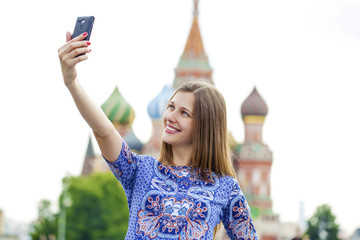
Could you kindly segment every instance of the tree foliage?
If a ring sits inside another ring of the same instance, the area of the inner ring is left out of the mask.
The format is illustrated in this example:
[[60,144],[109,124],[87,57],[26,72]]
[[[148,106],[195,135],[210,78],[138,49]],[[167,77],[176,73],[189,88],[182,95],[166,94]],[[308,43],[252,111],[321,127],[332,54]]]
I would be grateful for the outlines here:
[[318,207],[314,215],[307,221],[308,225],[308,228],[305,234],[307,234],[311,240],[322,240],[324,239],[329,240],[339,240],[338,235],[339,229],[339,225],[335,223],[336,217],[332,214],[330,206],[329,206],[325,204]]
[[67,188],[63,192],[60,198],[61,203],[66,196],[70,202],[70,206],[66,208],[66,239],[88,240],[97,239],[124,239],[126,234],[128,219],[128,210],[126,198],[121,186],[111,173],[99,173],[85,177],[69,177],[64,179],[64,184]]
[[[60,212],[56,214],[46,211],[48,205],[42,207],[41,212],[39,209],[39,219],[52,219],[55,227],[50,230],[52,234],[61,233],[60,229],[65,228],[65,239],[88,240],[113,240],[124,239],[127,230],[128,220],[128,207],[126,198],[123,190],[120,184],[111,173],[99,173],[88,176],[68,177],[63,178],[63,184],[64,188],[59,198]],[[46,225],[46,221],[37,221],[40,223],[34,227],[31,235],[33,240],[41,239],[39,233]]]
[[30,235],[32,239],[44,239],[49,240],[53,239],[56,235],[57,229],[57,215],[52,212],[51,209],[51,202],[48,200],[42,200],[39,205],[38,208],[38,220],[32,225],[32,229],[33,229]]

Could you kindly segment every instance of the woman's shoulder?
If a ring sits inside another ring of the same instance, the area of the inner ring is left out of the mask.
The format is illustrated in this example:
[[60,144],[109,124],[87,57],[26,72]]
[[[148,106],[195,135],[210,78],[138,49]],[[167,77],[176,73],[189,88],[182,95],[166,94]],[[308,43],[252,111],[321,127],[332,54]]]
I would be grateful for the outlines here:
[[242,195],[242,191],[239,183],[237,179],[231,176],[226,176],[228,175],[219,177],[219,181],[222,189],[228,193],[230,195],[237,194],[241,193]]
[[140,165],[153,165],[158,163],[158,161],[154,156],[138,153],[133,152],[134,156],[135,155],[138,160]]
[[231,184],[237,183],[237,182],[236,178],[232,177],[233,176],[224,175],[222,176],[217,176],[222,183],[223,181],[223,184],[228,184],[233,185]]
[[149,161],[153,162],[158,160],[156,158],[150,155],[143,154],[136,151],[133,151],[125,140],[122,137],[122,146],[120,154],[118,160],[122,158],[125,158],[129,160],[132,159],[132,161],[138,161],[138,163],[149,163]]

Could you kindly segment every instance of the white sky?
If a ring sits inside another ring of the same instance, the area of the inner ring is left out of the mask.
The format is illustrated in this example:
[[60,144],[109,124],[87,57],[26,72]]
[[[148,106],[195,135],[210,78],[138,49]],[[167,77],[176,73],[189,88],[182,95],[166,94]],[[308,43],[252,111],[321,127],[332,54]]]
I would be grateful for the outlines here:
[[[360,59],[360,2],[356,0],[251,0],[201,0],[199,6],[199,22],[206,52],[214,70],[213,79],[227,100],[230,130],[239,143],[244,139],[243,123],[240,117],[240,107],[255,85],[268,105],[269,111],[264,127],[264,140],[274,153],[271,181],[274,212],[279,213],[281,221],[297,221],[300,201],[304,201],[306,218],[310,217],[318,206],[325,203],[330,204],[340,226],[349,233],[360,226],[360,197],[358,193],[360,161],[359,153],[360,119],[359,69]],[[133,127],[137,136],[145,143],[151,135],[151,124],[146,108],[151,99],[157,95],[164,85],[172,83],[176,66],[182,53],[191,26],[193,6],[192,0],[78,1],[73,0],[39,1],[12,0],[0,2],[0,79],[1,83],[0,92],[0,206],[8,218],[24,221],[34,220],[37,216],[37,204],[42,199],[51,199],[55,204],[61,190],[61,179],[67,174],[80,175],[88,139],[91,131],[77,111],[67,90],[63,84],[56,50],[64,43],[66,31],[72,31],[77,15],[94,15],[96,19],[91,40],[91,53],[88,61],[78,67],[79,77],[83,86],[95,102],[100,105],[106,100],[117,84],[125,99],[135,108],[136,117]]]

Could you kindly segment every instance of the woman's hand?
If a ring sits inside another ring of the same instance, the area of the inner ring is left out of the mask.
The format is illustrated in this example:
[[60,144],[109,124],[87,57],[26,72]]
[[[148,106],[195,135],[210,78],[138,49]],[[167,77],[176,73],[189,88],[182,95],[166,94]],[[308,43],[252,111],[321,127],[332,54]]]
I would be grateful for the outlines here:
[[71,33],[67,31],[66,38],[67,43],[58,49],[58,53],[65,85],[68,86],[76,79],[77,75],[76,68],[76,64],[85,60],[88,59],[87,55],[84,53],[89,53],[92,51],[88,47],[91,43],[87,41],[83,41],[87,35],[86,31],[84,34],[78,36],[71,40]]

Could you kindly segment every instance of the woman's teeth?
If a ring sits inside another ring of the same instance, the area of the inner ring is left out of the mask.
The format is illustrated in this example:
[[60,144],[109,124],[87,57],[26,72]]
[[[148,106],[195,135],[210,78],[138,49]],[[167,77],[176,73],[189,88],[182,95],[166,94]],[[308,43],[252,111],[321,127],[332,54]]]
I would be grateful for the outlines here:
[[167,129],[171,131],[176,131],[178,130],[169,126],[166,126]]

